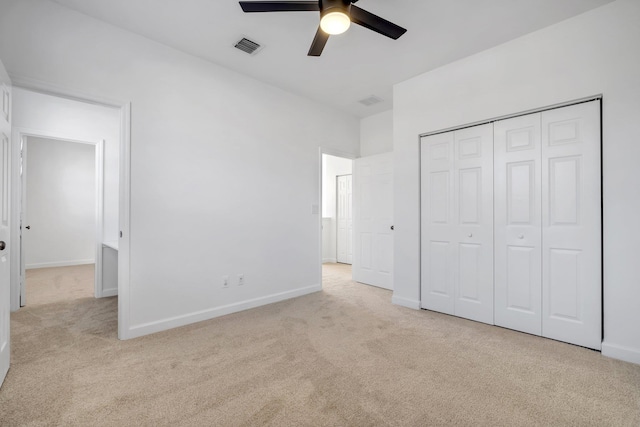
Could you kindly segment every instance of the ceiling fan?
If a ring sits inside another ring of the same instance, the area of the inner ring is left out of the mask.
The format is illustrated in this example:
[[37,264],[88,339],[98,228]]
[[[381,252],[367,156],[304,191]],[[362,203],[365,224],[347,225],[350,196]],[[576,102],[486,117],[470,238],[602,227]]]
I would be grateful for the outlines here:
[[307,56],[320,56],[327,42],[330,35],[340,34],[346,31],[352,22],[396,40],[404,34],[407,30],[393,23],[353,5],[359,0],[315,0],[311,1],[240,1],[239,3],[244,12],[275,12],[298,11],[320,11],[320,24]]

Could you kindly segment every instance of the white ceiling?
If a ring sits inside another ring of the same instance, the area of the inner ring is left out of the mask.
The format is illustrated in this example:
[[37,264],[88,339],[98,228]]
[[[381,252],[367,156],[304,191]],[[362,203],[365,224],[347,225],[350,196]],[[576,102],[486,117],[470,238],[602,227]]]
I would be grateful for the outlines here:
[[[408,29],[407,33],[395,41],[354,24],[345,34],[331,37],[321,57],[308,57],[307,53],[319,23],[319,14],[312,12],[260,13],[244,14],[236,0],[53,0],[57,3],[109,23],[287,90],[361,117],[365,117],[392,108],[392,86],[414,76],[613,1],[609,0],[360,0],[358,6]],[[265,46],[263,50],[252,56],[232,47],[243,35]],[[371,95],[381,97],[385,101],[368,108],[356,102]]]

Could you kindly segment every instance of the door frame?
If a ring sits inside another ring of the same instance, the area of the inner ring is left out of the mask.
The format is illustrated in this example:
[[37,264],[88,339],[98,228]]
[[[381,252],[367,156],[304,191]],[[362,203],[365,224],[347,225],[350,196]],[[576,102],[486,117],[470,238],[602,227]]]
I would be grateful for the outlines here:
[[[604,107],[602,94],[598,94],[529,110],[506,115],[490,119],[421,134],[418,137],[418,151],[422,160],[422,138],[486,124],[494,123],[514,118],[536,114],[592,102],[597,103],[598,108],[599,144],[597,148],[599,152],[599,162],[598,169],[600,184],[600,231],[599,235],[600,243],[600,254],[599,258],[600,266],[600,335],[599,348],[584,343],[566,342],[575,345],[583,346],[602,352],[606,346],[605,340],[604,305],[605,300],[604,249],[605,236],[604,217],[604,189],[603,182],[604,178],[603,161],[604,156],[603,147],[603,115]],[[425,251],[420,238],[419,255],[420,262],[419,267],[419,298],[417,306],[406,306],[417,309],[426,309],[422,303],[422,261]],[[424,170],[422,161],[419,161],[419,196],[419,230],[422,235],[422,177]],[[516,329],[524,333],[533,333],[544,338],[557,340],[558,338],[546,335],[542,327],[539,333]],[[544,323],[544,304],[540,307],[541,319],[541,327]],[[543,148],[544,132],[541,128],[541,151]],[[541,279],[541,292],[544,292],[544,279]],[[496,324],[494,315],[494,325],[501,327],[505,326]],[[544,238],[540,246],[542,250],[544,244]],[[541,216],[541,229],[544,222]],[[544,196],[540,202],[544,205]],[[494,275],[494,287],[495,285],[495,273]]]
[[[130,327],[130,246],[131,186],[131,115],[132,105],[131,101],[125,101],[92,95],[70,89],[62,88],[56,85],[23,76],[11,75],[13,86],[34,92],[87,103],[118,109],[120,113],[119,172],[119,226],[120,234],[118,244],[118,338],[122,340],[131,338]],[[15,241],[18,231],[13,218],[15,218],[18,179],[19,175],[19,145],[12,131],[11,152],[11,219],[12,223],[11,238]],[[17,259],[15,245],[12,245],[11,278],[11,311],[18,310],[20,297],[14,281],[15,265],[13,259]]]
[[[433,131],[419,134],[417,139],[419,158],[421,160],[422,152],[421,138],[435,135],[491,123],[512,118],[523,116],[545,111],[593,101],[597,101],[600,103],[601,119],[601,134],[602,132],[602,104],[603,94],[598,94],[568,101],[531,109],[475,122],[468,123],[443,129]],[[408,307],[416,309],[423,309],[422,304],[422,283],[421,278],[418,283],[418,299],[417,304],[413,301]],[[419,169],[418,180],[418,184],[419,195],[422,190],[420,185],[422,178],[422,163],[419,159],[418,167]],[[418,253],[418,259],[421,260],[424,252],[420,242]],[[604,245],[604,224],[602,221],[601,226],[602,235],[601,242]],[[422,231],[422,225],[420,220],[418,229],[421,236]],[[422,277],[422,268],[420,264],[418,271],[420,278]],[[604,291],[604,274],[602,277],[602,287]],[[601,188],[601,197],[604,198],[603,188]],[[420,207],[422,202],[420,196],[418,200]],[[419,208],[419,216],[421,219],[421,208]],[[603,335],[604,333],[604,323],[603,325]],[[602,134],[601,136],[601,145],[602,143]],[[603,218],[603,212],[601,212]],[[404,303],[399,305],[405,305]]]
[[22,177],[19,188],[20,210],[16,219],[20,244],[19,253],[19,277],[23,279],[20,282],[20,307],[24,306],[26,302],[26,285],[24,251],[21,226],[27,212],[26,191],[28,164],[28,138],[42,138],[57,141],[61,141],[94,146],[95,181],[95,202],[94,206],[95,220],[95,238],[94,247],[95,253],[94,294],[95,298],[103,298],[102,285],[102,259],[103,223],[104,219],[103,212],[104,188],[104,140],[92,141],[75,140],[62,137],[58,133],[30,130],[23,128],[14,128],[18,138],[18,142],[22,144]]
[[323,156],[324,154],[347,159],[352,161],[359,157],[352,153],[320,146],[318,150],[318,193],[317,204],[318,208],[317,223],[318,249],[318,259],[316,276],[319,284],[322,286],[322,267],[323,261],[322,246],[322,199],[323,193],[322,189],[323,179]]

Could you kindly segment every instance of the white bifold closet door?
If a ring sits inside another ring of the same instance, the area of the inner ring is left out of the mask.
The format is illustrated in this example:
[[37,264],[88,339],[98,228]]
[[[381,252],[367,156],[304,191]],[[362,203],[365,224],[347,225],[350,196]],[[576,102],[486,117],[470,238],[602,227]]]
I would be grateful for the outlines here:
[[601,188],[600,157],[600,102],[589,102],[495,122],[495,324],[502,326],[596,349],[601,349]]
[[352,175],[344,175],[336,177],[337,191],[337,263],[352,264],[352,243],[353,227],[352,204]]
[[542,112],[542,299],[542,336],[601,350],[602,332],[602,318],[601,191],[600,102],[593,102]]
[[492,123],[425,137],[421,141],[421,221],[422,225],[421,238],[422,251],[421,304],[424,308],[492,324],[493,320],[493,187],[492,183],[493,167],[493,128]]
[[495,228],[495,324],[517,330],[538,335],[542,335],[541,308],[542,253],[541,170],[541,113],[494,122],[494,174]]

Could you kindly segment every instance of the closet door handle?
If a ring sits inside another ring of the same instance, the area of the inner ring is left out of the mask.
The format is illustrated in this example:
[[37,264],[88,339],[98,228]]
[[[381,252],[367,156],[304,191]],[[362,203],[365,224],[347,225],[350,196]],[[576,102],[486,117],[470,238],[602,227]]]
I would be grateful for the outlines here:
[[474,234],[470,233],[468,235],[469,238],[473,237],[473,235]]
[[518,235],[518,239],[524,239],[524,235],[523,234],[519,234],[521,235]]

